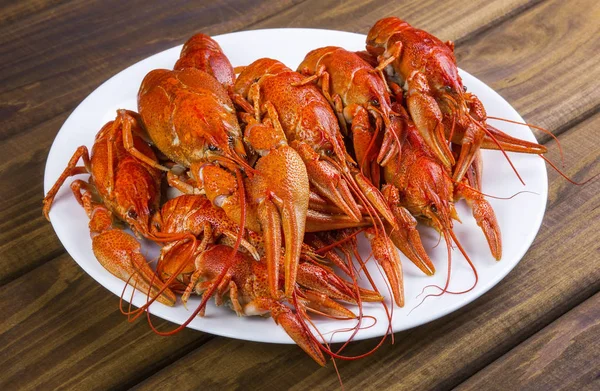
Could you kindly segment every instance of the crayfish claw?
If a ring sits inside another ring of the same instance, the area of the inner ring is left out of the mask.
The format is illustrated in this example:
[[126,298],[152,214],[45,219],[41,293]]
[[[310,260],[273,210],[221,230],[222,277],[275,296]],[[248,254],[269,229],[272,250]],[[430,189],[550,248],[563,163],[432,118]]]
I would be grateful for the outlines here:
[[368,226],[373,224],[371,219],[367,216],[363,216],[361,220],[357,221],[347,215],[337,214],[332,214],[324,213],[308,209],[305,230],[307,232],[317,232],[333,230]]
[[355,174],[355,178],[358,185],[363,193],[369,201],[375,208],[394,229],[397,229],[397,223],[392,212],[392,211],[381,193],[369,181],[362,173],[359,172]]
[[[451,151],[445,138],[444,129],[442,122],[442,114],[434,98],[422,92],[417,92],[408,96],[407,103],[410,114],[419,132],[436,157],[450,170],[454,165],[455,161]],[[426,81],[418,81],[417,83],[426,85]]]
[[452,179],[456,182],[460,182],[473,162],[479,151],[485,135],[479,128],[474,125],[470,125],[466,130],[463,138],[458,160],[455,165]]
[[382,267],[387,278],[390,284],[395,303],[400,307],[404,307],[404,289],[402,267],[398,252],[390,240],[386,235],[380,235],[376,236],[374,228],[370,228],[365,231],[365,235],[369,241],[370,241],[374,257]]
[[348,184],[340,171],[328,161],[321,160],[321,158],[308,144],[301,142],[295,142],[294,146],[300,155],[305,164],[309,176],[310,182],[321,195],[328,199],[348,216],[352,219],[357,222],[361,220],[361,211],[353,196]]
[[400,206],[400,197],[398,189],[392,185],[385,185],[382,190],[383,194],[391,208],[397,223],[398,229],[389,231],[390,238],[397,248],[422,271],[427,275],[433,275],[435,272],[435,268],[430,258],[424,249],[418,230],[416,229],[417,221],[405,207]]
[[151,300],[156,298],[160,303],[170,306],[174,305],[176,301],[176,296],[169,288],[164,285],[160,279],[149,266],[147,261],[140,251],[141,247],[138,241],[130,235],[122,231],[116,229],[112,229],[96,235],[92,239],[92,245],[94,254],[102,266],[113,275],[128,283],[141,292],[149,296]]
[[276,149],[272,149],[258,160],[255,168],[257,172],[249,181],[249,191],[251,200],[258,204],[259,219],[265,239],[267,252],[267,262],[269,270],[269,288],[273,297],[277,297],[279,276],[278,268],[282,238],[280,229],[283,229],[285,248],[285,260],[284,264],[285,280],[285,294],[290,298],[295,284],[297,271],[305,229],[306,216],[308,208],[309,192],[308,176],[304,164],[297,153],[287,145],[280,145]]
[[543,145],[537,144],[513,137],[488,124],[486,124],[487,133],[483,140],[481,148],[486,149],[491,149],[496,150],[500,149],[499,145],[507,152],[511,152],[535,154],[541,155],[547,153],[547,148]]
[[502,256],[502,246],[500,226],[497,221],[494,211],[492,207],[482,194],[469,186],[461,183],[456,186],[455,192],[456,196],[464,198],[471,209],[477,224],[482,230],[485,236],[492,254],[496,260],[500,260]]
[[325,294],[309,290],[301,291],[304,298],[304,304],[308,310],[312,311],[318,314],[323,314],[327,316],[344,319],[355,319],[356,315],[351,311],[342,305],[333,300]]
[[292,312],[292,310],[283,304],[276,301],[272,301],[270,310],[273,318],[277,324],[281,325],[289,336],[316,362],[321,366],[325,366],[326,360],[321,351],[321,347],[314,337],[306,330],[301,321],[298,314]]
[[354,292],[344,283],[342,279],[326,268],[310,263],[306,262],[300,264],[298,270],[297,283],[303,287],[311,290],[320,294],[323,294],[333,299],[347,302],[355,304],[357,301]]

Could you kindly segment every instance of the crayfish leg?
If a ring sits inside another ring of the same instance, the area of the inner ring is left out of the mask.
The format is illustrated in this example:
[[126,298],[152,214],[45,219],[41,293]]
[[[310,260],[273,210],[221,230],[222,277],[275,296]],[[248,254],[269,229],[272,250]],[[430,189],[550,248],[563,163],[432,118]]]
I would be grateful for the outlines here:
[[[43,201],[43,213],[47,220],[50,221],[49,214],[52,204],[57,193],[68,177],[85,173],[89,173],[91,169],[89,154],[86,146],[79,146],[68,163],[68,165],[52,187],[48,192]],[[84,162],[84,166],[77,166],[77,163],[82,158]]]

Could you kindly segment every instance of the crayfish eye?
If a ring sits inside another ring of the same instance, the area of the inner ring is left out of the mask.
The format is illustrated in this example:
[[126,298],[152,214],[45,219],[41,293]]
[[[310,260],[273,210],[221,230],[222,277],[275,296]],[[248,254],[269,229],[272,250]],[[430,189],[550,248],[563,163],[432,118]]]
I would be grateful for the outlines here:
[[209,144],[208,147],[209,150],[212,151],[217,151],[218,149],[217,147],[211,144]]
[[437,213],[438,210],[435,204],[431,204],[430,208],[433,213]]
[[378,107],[380,104],[379,100],[375,98],[373,98],[370,102],[371,105]]
[[137,219],[138,215],[134,209],[129,209],[127,213],[128,217],[132,219]]
[[234,144],[234,140],[233,136],[229,135],[228,137],[228,141],[229,145],[233,145]]
[[467,92],[467,86],[465,85],[463,85],[463,91],[466,92]]
[[449,93],[452,92],[452,87],[450,86],[444,86],[444,89],[447,90],[445,91]]

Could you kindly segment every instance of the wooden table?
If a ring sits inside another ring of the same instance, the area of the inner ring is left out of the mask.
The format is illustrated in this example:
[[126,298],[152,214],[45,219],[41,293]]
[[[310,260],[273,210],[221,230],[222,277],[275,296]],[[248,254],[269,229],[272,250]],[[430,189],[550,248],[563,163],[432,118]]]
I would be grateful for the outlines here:
[[[600,84],[600,2],[593,0],[528,2],[523,0],[456,2],[419,1],[405,2],[357,0],[338,2],[323,0],[213,1],[206,5],[155,1],[58,1],[26,0],[0,6],[0,79],[0,154],[1,160],[0,239],[0,389],[100,388],[255,389],[334,389],[339,384],[332,364],[320,369],[297,346],[262,344],[216,337],[188,329],[170,338],[155,336],[143,320],[130,325],[118,311],[118,299],[93,280],[68,255],[41,213],[43,168],[49,148],[59,128],[79,102],[110,76],[150,55],[181,43],[198,30],[214,35],[248,29],[283,27],[314,27],[365,33],[378,18],[395,14],[441,38],[455,41],[459,65],[498,91],[530,122],[547,128],[560,139],[566,155],[565,173],[578,181],[600,173]],[[528,253],[510,275],[484,296],[459,311],[431,323],[396,335],[395,345],[385,344],[375,355],[359,361],[337,361],[346,389],[448,389],[497,389],[600,388],[600,179],[583,186],[574,186],[549,169],[549,200],[542,228]],[[554,161],[560,161],[556,144],[548,135],[536,133]],[[364,352],[373,341],[355,342],[347,353]]]

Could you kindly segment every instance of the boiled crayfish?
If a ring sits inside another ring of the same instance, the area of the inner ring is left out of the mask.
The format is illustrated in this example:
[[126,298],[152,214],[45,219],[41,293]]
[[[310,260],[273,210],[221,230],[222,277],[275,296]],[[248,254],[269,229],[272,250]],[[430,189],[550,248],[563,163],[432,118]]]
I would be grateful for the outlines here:
[[[150,222],[152,215],[160,207],[160,190],[161,172],[152,166],[138,160],[128,151],[133,147],[150,161],[157,162],[155,154],[140,136],[141,131],[138,114],[120,109],[116,120],[105,124],[96,136],[91,157],[86,146],[79,147],[73,155],[64,171],[43,200],[43,211],[47,219],[54,199],[58,191],[68,177],[86,173],[91,174],[88,182],[79,179],[71,182],[71,188],[76,199],[85,210],[90,219],[89,227],[92,235],[92,246],[94,254],[103,267],[117,277],[133,285],[139,290],[157,298],[161,303],[173,306],[176,300],[175,295],[158,280],[140,251],[141,247],[138,241],[117,227],[116,221],[126,222],[136,234],[158,241],[175,240],[183,235],[167,237],[163,235],[155,235],[150,232]],[[79,159],[83,160],[84,166],[77,166]]]
[[[385,71],[393,82],[401,86],[405,93],[408,112],[425,141],[445,167],[453,171],[453,180],[460,182],[473,160],[479,148],[485,148],[524,153],[542,154],[548,152],[544,146],[514,138],[486,123],[486,115],[484,107],[476,96],[467,92],[458,73],[454,51],[454,44],[450,41],[444,43],[429,33],[415,28],[395,16],[379,20],[371,29],[367,37],[367,51],[379,60],[378,69]],[[448,145],[448,140],[462,146],[458,159],[455,159]]]

